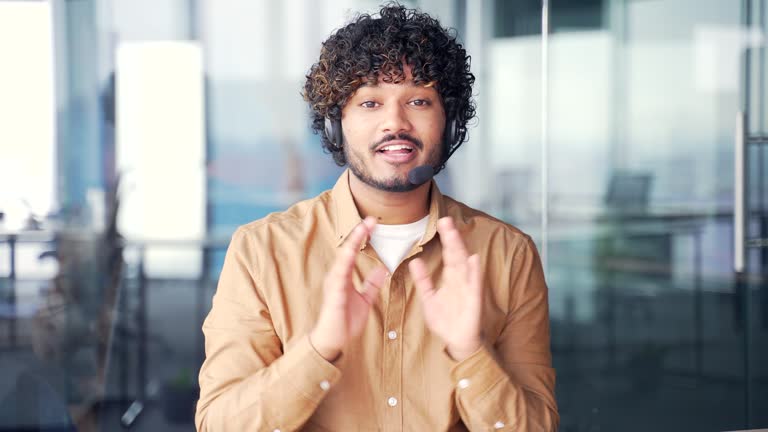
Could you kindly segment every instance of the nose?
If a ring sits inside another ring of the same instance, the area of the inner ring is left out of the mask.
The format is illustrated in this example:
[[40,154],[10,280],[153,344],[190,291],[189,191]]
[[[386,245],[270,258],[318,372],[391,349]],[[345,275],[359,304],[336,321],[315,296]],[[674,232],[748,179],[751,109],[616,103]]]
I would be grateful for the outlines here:
[[384,116],[381,127],[383,133],[395,135],[402,132],[409,132],[412,127],[411,123],[408,117],[407,108],[399,104],[391,104],[384,109]]

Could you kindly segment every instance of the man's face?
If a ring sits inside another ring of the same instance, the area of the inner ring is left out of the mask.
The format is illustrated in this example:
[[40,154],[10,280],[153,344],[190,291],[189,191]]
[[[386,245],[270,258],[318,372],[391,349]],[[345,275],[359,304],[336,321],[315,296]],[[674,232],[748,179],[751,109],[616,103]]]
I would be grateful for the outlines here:
[[386,83],[380,80],[376,86],[362,86],[354,93],[342,110],[342,125],[344,136],[344,150],[351,172],[364,183],[380,190],[395,192],[409,191],[417,187],[410,183],[407,175],[410,170],[418,166],[428,164],[435,166],[439,164],[443,152],[442,137],[445,126],[445,112],[436,88],[414,85],[410,67],[406,65],[404,69],[406,79],[398,84]]

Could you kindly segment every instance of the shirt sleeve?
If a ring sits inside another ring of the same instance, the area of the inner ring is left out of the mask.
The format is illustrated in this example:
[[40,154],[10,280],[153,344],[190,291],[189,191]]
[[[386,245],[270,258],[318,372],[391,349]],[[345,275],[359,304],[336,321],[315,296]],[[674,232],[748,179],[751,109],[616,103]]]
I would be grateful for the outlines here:
[[341,372],[316,352],[306,336],[283,353],[283,346],[274,329],[270,312],[259,290],[254,263],[254,244],[248,240],[247,233],[241,228],[233,236],[225,260],[211,310],[203,325],[205,340],[206,359],[199,373],[200,397],[197,406],[195,420],[198,431],[229,431],[258,430],[286,432],[299,429],[315,411],[327,392],[341,378]]
[[514,255],[511,281],[512,303],[502,332],[493,346],[484,346],[467,358],[455,364],[450,373],[456,387],[455,399],[461,417],[467,427],[472,431],[518,430],[523,431],[556,431],[560,421],[554,396],[555,374],[551,364],[548,300],[547,289],[539,256],[534,244],[527,236],[524,243]]

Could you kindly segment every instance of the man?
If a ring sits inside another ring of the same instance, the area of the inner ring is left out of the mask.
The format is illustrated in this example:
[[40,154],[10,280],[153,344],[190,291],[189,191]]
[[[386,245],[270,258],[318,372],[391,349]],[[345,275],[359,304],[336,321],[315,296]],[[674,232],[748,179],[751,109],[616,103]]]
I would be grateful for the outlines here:
[[513,227],[442,195],[433,181],[428,181],[466,137],[466,122],[475,115],[470,91],[474,80],[465,51],[437,21],[420,12],[392,4],[381,9],[379,18],[362,14],[323,43],[320,58],[307,75],[304,94],[313,112],[313,127],[336,162],[349,167],[332,190],[237,229],[232,238],[210,314],[204,324],[207,357],[200,373],[201,398],[196,409],[197,430],[332,431],[403,430],[416,431],[555,430],[558,423],[549,341],[547,291],[538,254],[530,238]]

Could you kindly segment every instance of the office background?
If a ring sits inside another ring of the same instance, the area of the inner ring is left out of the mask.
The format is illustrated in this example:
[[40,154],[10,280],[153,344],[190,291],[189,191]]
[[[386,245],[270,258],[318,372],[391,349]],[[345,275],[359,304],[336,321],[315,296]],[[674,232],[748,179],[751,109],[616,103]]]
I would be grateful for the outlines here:
[[[300,95],[304,75],[318,55],[321,41],[358,11],[374,12],[380,2],[367,0],[0,0],[0,430],[118,430],[190,430],[198,370],[203,358],[202,321],[208,310],[229,237],[236,227],[331,187],[340,172],[309,129],[308,111]],[[767,1],[759,0],[424,0],[403,2],[436,15],[444,25],[456,28],[472,59],[478,114],[467,142],[437,179],[446,193],[509,222],[531,234],[542,252],[550,291],[553,354],[562,431],[717,431],[768,427],[768,259],[767,162],[763,147],[768,139]],[[743,268],[733,269],[742,245],[745,252]]]

